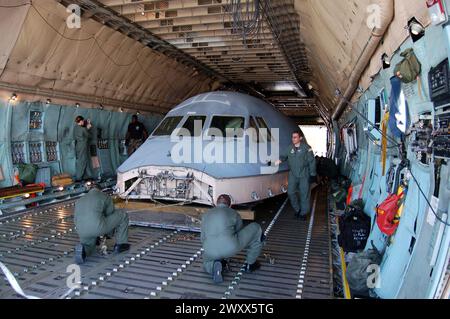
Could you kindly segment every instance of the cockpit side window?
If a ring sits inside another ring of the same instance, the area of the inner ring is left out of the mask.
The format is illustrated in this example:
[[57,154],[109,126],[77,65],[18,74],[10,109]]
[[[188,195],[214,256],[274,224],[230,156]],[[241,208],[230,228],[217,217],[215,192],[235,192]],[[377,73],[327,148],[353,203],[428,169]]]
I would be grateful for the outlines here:
[[228,116],[213,116],[210,127],[208,133],[209,137],[215,135],[213,129],[219,130],[224,138],[227,136],[227,129],[233,129],[236,133],[234,137],[243,137],[245,119],[244,117]]
[[261,117],[256,117],[256,120],[260,129],[266,129],[267,139],[269,141],[273,140],[272,139],[272,135],[270,129],[266,123],[266,121]]
[[153,132],[152,136],[166,136],[171,135],[182,119],[184,117],[180,116],[175,116],[173,117],[169,117],[165,118],[155,131]]
[[253,142],[259,143],[260,142],[259,135],[259,128],[256,123],[254,118],[251,115],[249,118],[249,128],[253,129],[255,135],[253,135]]
[[[190,136],[201,136],[206,120],[207,116],[198,115],[194,115],[196,116],[189,116],[181,128],[186,129],[190,132]],[[200,123],[200,130],[199,132],[195,132],[195,126],[196,122]]]

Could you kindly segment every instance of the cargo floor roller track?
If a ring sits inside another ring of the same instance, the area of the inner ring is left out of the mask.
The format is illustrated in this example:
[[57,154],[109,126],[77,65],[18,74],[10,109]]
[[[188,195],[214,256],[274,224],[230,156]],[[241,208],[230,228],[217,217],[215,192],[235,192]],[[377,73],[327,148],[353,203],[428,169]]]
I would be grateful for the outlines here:
[[[68,293],[67,280],[74,282],[67,268],[73,261],[73,248],[78,239],[73,224],[73,200],[0,220],[0,259],[11,271],[26,294],[42,298],[59,298],[65,294],[69,298],[97,299],[102,298],[173,298],[177,299],[204,298],[234,299],[249,298],[286,299],[299,298],[331,298],[333,292],[330,256],[330,247],[326,201],[326,190],[318,189],[312,193],[314,212],[307,222],[297,220],[289,204],[282,197],[264,203],[257,212],[258,220],[269,236],[260,259],[262,266],[256,273],[246,273],[242,271],[245,255],[241,253],[230,261],[231,269],[224,276],[224,283],[216,286],[202,268],[202,252],[199,234],[138,227],[130,227],[131,252],[115,256],[110,254],[103,256],[99,254],[90,258],[81,268],[81,285]],[[0,298],[20,298],[2,276],[0,280]]]

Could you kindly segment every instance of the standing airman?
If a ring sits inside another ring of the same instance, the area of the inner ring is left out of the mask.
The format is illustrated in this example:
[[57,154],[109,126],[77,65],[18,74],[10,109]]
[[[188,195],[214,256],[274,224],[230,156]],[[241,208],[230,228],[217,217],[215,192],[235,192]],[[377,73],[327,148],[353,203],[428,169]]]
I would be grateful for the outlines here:
[[302,220],[305,220],[310,211],[310,184],[315,181],[317,181],[316,168],[316,164],[313,150],[306,142],[300,131],[295,131],[292,135],[292,144],[281,154],[280,158],[275,165],[279,165],[283,162],[287,161],[290,169],[288,184],[288,195],[292,206],[296,213],[296,216]]

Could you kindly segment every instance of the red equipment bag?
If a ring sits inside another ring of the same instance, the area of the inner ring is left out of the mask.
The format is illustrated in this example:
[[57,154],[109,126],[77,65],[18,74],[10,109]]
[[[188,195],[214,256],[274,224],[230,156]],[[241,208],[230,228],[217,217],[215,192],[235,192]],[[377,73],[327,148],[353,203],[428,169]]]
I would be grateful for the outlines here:
[[389,236],[394,234],[399,224],[399,217],[397,216],[403,197],[404,193],[402,192],[399,194],[392,194],[387,197],[381,204],[377,206],[376,213],[377,211],[377,216],[376,221],[379,228],[383,233]]

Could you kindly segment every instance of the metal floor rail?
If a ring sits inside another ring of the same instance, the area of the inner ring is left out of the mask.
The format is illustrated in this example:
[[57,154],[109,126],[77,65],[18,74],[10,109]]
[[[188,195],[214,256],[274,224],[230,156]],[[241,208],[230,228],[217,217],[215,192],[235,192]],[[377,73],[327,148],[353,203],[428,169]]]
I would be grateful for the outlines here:
[[[140,299],[169,298],[182,299],[201,298],[231,299],[254,298],[263,299],[314,298],[332,298],[333,291],[332,284],[330,241],[327,216],[326,190],[322,188],[313,192],[314,212],[306,222],[294,218],[294,212],[282,197],[274,200],[270,203],[262,205],[262,212],[257,214],[258,220],[266,231],[268,238],[260,258],[261,269],[253,273],[245,273],[242,268],[246,254],[241,253],[230,260],[230,272],[224,273],[224,283],[216,286],[202,268],[202,251],[199,234],[138,227],[130,227],[129,238],[132,248],[129,253],[105,256],[98,254],[89,258],[81,268],[81,282],[79,287],[68,294],[67,298],[97,299],[102,298],[136,298]],[[73,263],[73,249],[78,240],[73,223],[73,201],[62,203],[0,220],[0,259],[14,275],[26,294],[44,298],[59,298],[68,292],[66,281],[71,273],[67,272],[67,266]],[[0,283],[0,298],[20,298],[4,278]]]

